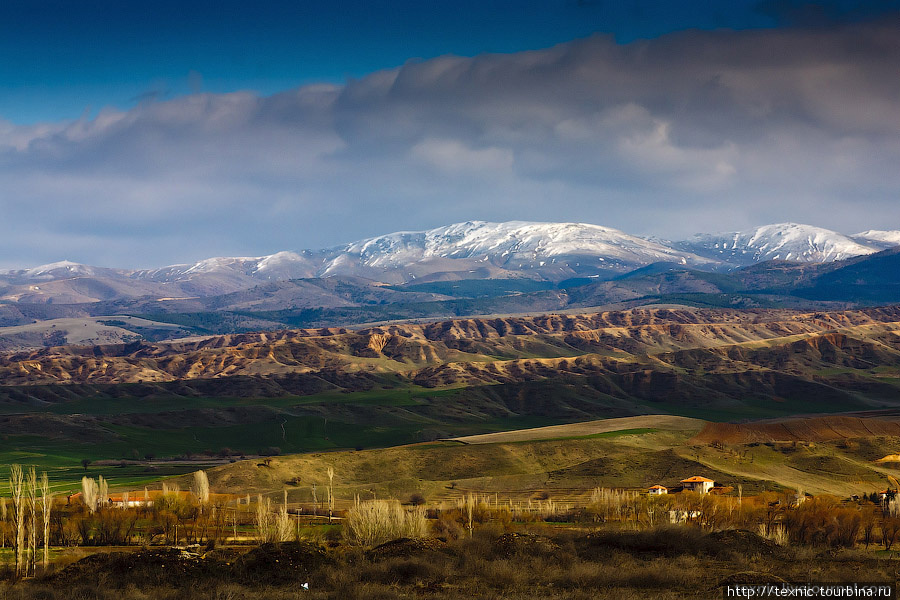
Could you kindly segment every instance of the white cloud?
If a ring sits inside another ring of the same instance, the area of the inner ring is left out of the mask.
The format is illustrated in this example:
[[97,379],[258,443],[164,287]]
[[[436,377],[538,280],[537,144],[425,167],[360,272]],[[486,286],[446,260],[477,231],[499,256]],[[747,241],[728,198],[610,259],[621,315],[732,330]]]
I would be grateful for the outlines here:
[[498,175],[509,170],[513,165],[514,159],[511,150],[496,147],[478,148],[470,148],[457,140],[439,139],[428,138],[414,145],[411,149],[411,156],[439,170],[454,173],[478,172]]

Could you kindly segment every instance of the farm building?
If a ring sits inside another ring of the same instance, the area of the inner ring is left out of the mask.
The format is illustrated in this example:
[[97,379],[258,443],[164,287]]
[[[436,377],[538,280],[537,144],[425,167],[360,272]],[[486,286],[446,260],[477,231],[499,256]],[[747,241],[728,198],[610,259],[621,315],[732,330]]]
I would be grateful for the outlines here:
[[692,491],[704,494],[710,491],[714,485],[714,481],[710,479],[700,476],[694,476],[681,481],[682,484],[685,491]]
[[654,485],[648,489],[648,495],[663,495],[668,493],[668,489],[664,486],[658,485]]

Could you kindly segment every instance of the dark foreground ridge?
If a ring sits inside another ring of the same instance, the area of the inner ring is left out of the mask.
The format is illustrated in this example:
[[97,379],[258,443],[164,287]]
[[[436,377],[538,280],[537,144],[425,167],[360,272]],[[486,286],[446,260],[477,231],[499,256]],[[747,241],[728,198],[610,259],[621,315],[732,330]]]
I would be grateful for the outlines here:
[[825,581],[831,582],[894,581],[894,564],[857,551],[837,552],[803,548],[785,548],[750,531],[734,530],[706,533],[687,527],[667,527],[649,531],[554,532],[545,528],[536,532],[503,533],[501,529],[482,529],[454,541],[400,539],[366,550],[332,542],[328,548],[306,542],[269,543],[244,553],[234,549],[209,550],[159,549],[93,555],[72,564],[57,573],[8,588],[20,599],[76,597],[109,599],[154,598],[176,599],[201,597],[262,599],[292,597],[301,593],[303,598],[437,598],[482,597],[519,599],[544,598],[675,598],[720,597],[720,587],[730,582]]

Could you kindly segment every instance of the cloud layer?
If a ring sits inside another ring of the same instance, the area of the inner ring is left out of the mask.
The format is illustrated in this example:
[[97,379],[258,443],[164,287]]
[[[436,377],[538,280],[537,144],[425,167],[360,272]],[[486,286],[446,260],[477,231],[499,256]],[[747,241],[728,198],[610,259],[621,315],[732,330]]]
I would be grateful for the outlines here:
[[601,35],[544,50],[469,58],[449,56],[405,65],[342,85],[312,85],[263,98],[249,92],[191,95],[163,102],[148,100],[128,111],[103,110],[95,119],[24,127],[0,123],[0,269],[65,259],[111,266],[152,266],[222,254],[258,255],[286,249],[327,246],[399,229],[421,229],[466,219],[588,221],[640,234],[678,238],[700,230],[722,230],[790,219],[845,231],[900,228],[900,25],[895,18],[879,22],[820,29],[687,32],[621,45]]

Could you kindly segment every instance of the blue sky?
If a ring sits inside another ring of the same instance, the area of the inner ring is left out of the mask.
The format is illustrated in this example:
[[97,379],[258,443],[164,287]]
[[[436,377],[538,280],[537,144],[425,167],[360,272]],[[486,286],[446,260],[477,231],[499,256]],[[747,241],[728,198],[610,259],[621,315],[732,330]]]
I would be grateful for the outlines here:
[[679,239],[699,231],[728,231],[774,222],[804,222],[850,233],[873,228],[900,230],[900,1],[838,2],[763,1],[617,2],[595,0],[292,3],[202,2],[54,2],[6,0],[0,10],[0,268],[23,267],[65,259],[105,266],[150,267],[223,255],[257,256],[283,250],[325,247],[398,230],[423,229],[466,220],[582,221],[618,228],[635,234]]

